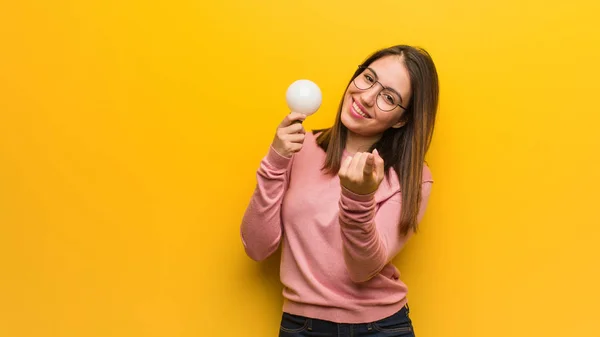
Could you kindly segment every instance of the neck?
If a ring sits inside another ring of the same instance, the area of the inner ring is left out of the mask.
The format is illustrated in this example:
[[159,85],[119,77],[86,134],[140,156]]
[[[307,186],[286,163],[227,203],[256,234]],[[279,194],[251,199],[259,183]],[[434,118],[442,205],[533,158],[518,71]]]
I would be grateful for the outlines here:
[[365,152],[369,151],[370,147],[378,141],[381,137],[381,135],[368,136],[364,136],[356,134],[349,130],[348,131],[346,141],[346,145],[345,150],[353,154],[359,152]]

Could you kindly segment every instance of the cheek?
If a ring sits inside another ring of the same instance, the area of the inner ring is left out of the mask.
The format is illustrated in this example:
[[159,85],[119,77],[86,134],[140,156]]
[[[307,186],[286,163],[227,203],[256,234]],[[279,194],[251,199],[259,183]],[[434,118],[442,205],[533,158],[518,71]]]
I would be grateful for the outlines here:
[[361,91],[357,89],[352,86],[351,86],[347,89],[346,94],[347,95],[352,95],[356,94],[360,92]]
[[343,99],[343,105],[347,105],[351,103],[350,102],[352,98],[352,94],[353,94],[351,90],[347,90],[344,94]]
[[380,114],[381,118],[379,118],[380,122],[388,128],[396,124],[400,121],[403,114],[401,113],[390,113],[380,112]]

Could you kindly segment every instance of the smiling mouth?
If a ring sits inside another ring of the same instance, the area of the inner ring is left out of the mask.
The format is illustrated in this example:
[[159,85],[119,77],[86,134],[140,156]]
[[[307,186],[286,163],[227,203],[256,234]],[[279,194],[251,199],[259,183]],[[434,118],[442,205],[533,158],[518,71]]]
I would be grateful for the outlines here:
[[352,101],[352,108],[354,112],[364,118],[370,119],[371,117],[360,108],[357,103],[353,100]]

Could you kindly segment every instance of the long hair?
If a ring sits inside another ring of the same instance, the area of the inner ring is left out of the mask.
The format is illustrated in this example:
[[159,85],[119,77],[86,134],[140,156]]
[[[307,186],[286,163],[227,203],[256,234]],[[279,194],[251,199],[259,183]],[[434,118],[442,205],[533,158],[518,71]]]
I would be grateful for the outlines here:
[[[376,51],[367,58],[355,72],[348,84],[346,90],[363,70],[376,60],[389,55],[403,56],[404,63],[409,73],[412,92],[412,97],[402,118],[406,121],[405,125],[399,128],[390,128],[384,132],[382,136],[368,151],[377,149],[385,164],[385,173],[389,175],[389,168],[392,167],[400,180],[402,203],[399,225],[402,233],[406,234],[411,230],[416,232],[418,225],[417,219],[420,206],[421,194],[422,174],[426,153],[430,145],[433,133],[438,104],[439,88],[437,70],[428,52],[421,48],[405,45],[398,45]],[[313,131],[317,135],[317,143],[326,153],[326,158],[323,167],[324,172],[336,175],[340,168],[348,130],[341,121],[342,106],[344,99],[342,95],[334,125],[327,129]]]

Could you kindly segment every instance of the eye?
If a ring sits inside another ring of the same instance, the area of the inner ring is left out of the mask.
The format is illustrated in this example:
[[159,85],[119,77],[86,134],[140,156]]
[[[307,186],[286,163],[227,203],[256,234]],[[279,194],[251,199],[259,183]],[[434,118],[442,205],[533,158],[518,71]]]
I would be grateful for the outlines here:
[[373,75],[372,77],[370,74],[365,74],[364,76],[365,80],[369,83],[373,83],[374,81]]
[[389,94],[385,94],[384,92],[383,96],[386,102],[392,105],[395,105],[395,100],[393,96]]

